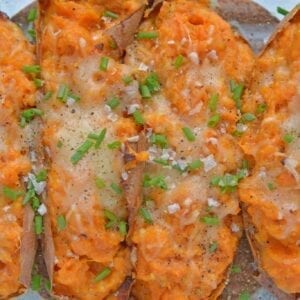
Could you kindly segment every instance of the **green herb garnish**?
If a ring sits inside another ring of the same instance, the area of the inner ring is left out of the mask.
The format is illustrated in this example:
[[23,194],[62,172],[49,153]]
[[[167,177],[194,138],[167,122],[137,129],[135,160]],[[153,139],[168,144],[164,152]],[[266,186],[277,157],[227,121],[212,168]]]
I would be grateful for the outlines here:
[[242,84],[237,83],[233,80],[230,80],[230,88],[232,95],[233,100],[235,101],[236,105],[237,108],[240,109],[242,108],[242,103],[241,99],[244,92],[244,85]]
[[220,121],[221,118],[219,114],[217,114],[213,116],[208,120],[208,127],[213,128],[217,126]]
[[213,94],[210,98],[208,104],[208,106],[211,112],[215,112],[216,111],[219,99],[219,95],[217,94]]
[[106,267],[95,277],[94,282],[96,283],[101,281],[108,277],[111,274],[112,270],[110,268]]
[[215,226],[220,224],[220,221],[218,217],[216,216],[205,216],[201,218],[201,221],[207,225],[211,226]]
[[148,209],[145,207],[141,207],[139,211],[140,216],[144,219],[145,222],[149,224],[153,224],[153,221],[152,216]]
[[62,231],[66,229],[65,228],[67,227],[67,222],[64,215],[59,215],[57,218],[57,225],[58,231]]
[[111,98],[111,99],[107,101],[107,105],[112,109],[113,109],[117,108],[120,104],[120,99],[118,97],[115,97]]
[[34,226],[35,232],[38,236],[39,235],[43,232],[43,220],[42,216],[38,215],[37,214],[34,218]]
[[3,195],[7,198],[14,201],[18,199],[18,198],[24,194],[22,191],[15,190],[10,188],[6,186],[4,186],[2,190]]
[[167,137],[165,135],[161,134],[152,134],[150,138],[150,141],[151,143],[156,145],[160,147],[161,148],[166,148],[168,144]]
[[88,152],[92,147],[94,143],[90,140],[86,140],[75,152],[71,157],[71,161],[73,165],[76,165]]
[[145,31],[143,32],[139,32],[136,34],[136,38],[139,39],[156,39],[158,36],[158,32],[156,31]]
[[103,16],[113,19],[118,19],[119,15],[113,12],[106,10],[105,12],[104,10]]
[[146,187],[151,188],[155,187],[160,188],[164,190],[167,190],[167,184],[164,177],[162,176],[156,176],[152,177],[148,175],[145,175],[143,181],[143,186]]
[[277,12],[282,15],[285,16],[289,14],[289,13],[290,12],[285,9],[281,7],[277,7]]
[[109,62],[109,58],[104,56],[102,58],[101,56],[99,68],[101,71],[107,71]]
[[22,71],[26,73],[33,74],[37,74],[41,72],[41,68],[40,65],[25,65],[22,67]]
[[23,128],[29,123],[37,116],[41,116],[43,115],[43,111],[39,109],[35,108],[32,108],[24,110],[21,114],[20,126]]
[[182,55],[178,55],[175,60],[173,64],[176,69],[179,69],[182,65],[184,62],[184,56]]
[[195,141],[196,138],[193,132],[190,128],[186,127],[182,128],[182,130],[187,140],[191,142]]

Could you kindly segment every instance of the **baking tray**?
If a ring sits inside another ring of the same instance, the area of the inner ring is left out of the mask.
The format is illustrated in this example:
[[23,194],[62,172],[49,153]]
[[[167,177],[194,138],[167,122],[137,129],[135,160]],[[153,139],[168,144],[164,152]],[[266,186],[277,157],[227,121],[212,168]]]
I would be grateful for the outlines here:
[[[263,0],[255,1],[266,7],[264,8],[251,0],[213,0],[213,5],[217,12],[233,26],[248,42],[257,54],[263,47],[274,30],[279,21],[282,16],[276,15],[276,7],[283,4],[283,1],[267,0]],[[239,299],[241,294],[245,293],[250,295],[250,300],[280,300],[284,298],[273,295],[271,290],[267,290],[258,283],[259,270],[253,259],[246,237],[242,237],[237,254],[233,263],[233,268],[234,272],[230,272],[225,289],[221,297],[222,300],[230,300]],[[0,11],[4,12],[23,28],[25,33],[27,29],[27,24],[26,19],[28,11],[35,5],[35,1],[29,0],[0,0]],[[36,293],[31,291],[17,298],[19,300],[37,300],[42,298]],[[296,0],[284,1],[284,7],[289,10],[299,2]],[[37,261],[42,261],[41,253],[37,253]]]

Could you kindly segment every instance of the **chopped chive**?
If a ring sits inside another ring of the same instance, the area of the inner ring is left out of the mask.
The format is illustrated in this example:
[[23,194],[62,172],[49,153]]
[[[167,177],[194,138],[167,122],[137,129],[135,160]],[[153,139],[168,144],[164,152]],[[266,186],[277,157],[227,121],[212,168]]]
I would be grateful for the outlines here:
[[231,134],[236,137],[240,137],[245,133],[240,131],[236,130]]
[[188,165],[188,169],[192,171],[195,170],[202,168],[204,164],[199,158],[198,160],[196,160],[192,162]]
[[184,56],[182,55],[178,55],[175,59],[175,60],[173,64],[177,70],[178,69],[182,66],[182,65],[184,61]]
[[121,195],[123,192],[121,187],[115,183],[111,183],[111,184],[110,186],[113,191],[117,194]]
[[208,120],[208,127],[213,128],[217,126],[220,121],[220,119],[221,119],[219,114],[217,114],[213,116]]
[[166,148],[168,144],[167,137],[165,135],[161,134],[152,134],[150,138],[150,141],[151,143],[156,145],[162,148]]
[[43,219],[41,215],[38,215],[34,217],[34,224],[35,232],[38,236],[39,235],[43,232]]
[[41,88],[44,84],[44,81],[40,79],[36,78],[33,80],[35,85],[37,88]]
[[133,82],[133,77],[129,75],[125,75],[127,76],[123,76],[122,79],[124,84],[127,85],[128,85]]
[[239,299],[240,300],[250,300],[251,299],[250,296],[249,292],[245,291],[244,291],[240,294]]
[[35,108],[30,108],[32,109],[27,109],[22,112],[21,115],[20,125],[23,129],[30,121],[32,121],[34,117],[38,116],[42,116],[43,115],[43,111],[39,109]]
[[140,91],[142,98],[147,99],[151,98],[151,94],[149,89],[148,86],[143,84],[144,85],[140,85]]
[[36,181],[39,182],[46,181],[47,179],[47,170],[43,169],[36,175]]
[[115,141],[107,145],[108,148],[112,150],[115,149],[119,149],[121,147],[122,143],[119,141]]
[[259,115],[260,114],[264,113],[267,109],[267,104],[266,103],[262,103],[258,105],[256,111]]
[[246,113],[242,115],[241,120],[242,122],[247,123],[251,122],[255,120],[256,120],[256,116],[254,114],[250,113]]
[[163,190],[167,190],[167,184],[163,176],[158,176],[150,177],[149,175],[145,175],[143,181],[143,186],[146,187],[155,187],[163,189]]
[[67,222],[64,215],[59,215],[57,218],[57,227],[58,231],[62,231],[66,229],[67,225]]
[[217,94],[213,94],[210,98],[208,104],[208,106],[211,112],[215,112],[216,111],[219,99],[219,95],[216,93]]
[[35,29],[31,28],[30,30],[29,28],[27,32],[30,38],[31,43],[32,42],[35,42],[36,40],[36,33]]
[[69,98],[71,98],[75,100],[76,102],[80,100],[81,99],[80,96],[76,95],[71,92],[69,92],[68,97]]
[[6,186],[4,186],[2,190],[4,196],[9,199],[14,201],[18,199],[19,197],[23,195],[23,192],[21,191],[14,190]]
[[220,221],[218,217],[216,216],[203,216],[205,217],[201,218],[201,221],[207,225],[212,226],[219,225],[220,223]]
[[39,199],[35,194],[31,199],[31,205],[34,210],[38,209],[41,203]]
[[41,275],[37,274],[36,274],[32,276],[31,285],[31,289],[34,291],[39,291],[41,287],[42,278]]
[[289,14],[289,13],[290,12],[285,9],[281,7],[277,7],[277,12],[282,15],[285,16]]
[[87,153],[93,145],[93,142],[89,140],[87,140],[79,147],[71,157],[71,161],[73,165],[76,165]]
[[243,84],[239,84],[234,81],[235,80],[230,80],[230,88],[232,93],[232,97],[236,104],[236,107],[239,109],[243,108],[242,107],[242,105],[241,98],[244,92],[244,86]]
[[209,253],[212,253],[216,251],[218,247],[218,243],[215,241],[209,245]]
[[22,67],[22,71],[26,73],[28,73],[37,74],[41,72],[41,67],[38,65],[25,65]]
[[239,266],[235,265],[234,264],[231,268],[231,273],[233,274],[237,274],[241,272],[241,268]]
[[169,165],[168,160],[159,158],[155,158],[153,161],[159,164],[164,166],[168,166]]
[[59,87],[57,94],[57,100],[58,98],[61,102],[66,103],[68,99],[69,98],[70,98],[76,101],[76,102],[80,100],[80,96],[73,94],[69,87],[65,84],[61,84]]
[[109,59],[108,57],[103,57],[105,56],[101,57],[100,62],[99,69],[102,71],[107,71],[108,67]]
[[30,201],[35,197],[35,192],[33,188],[29,188],[26,193],[22,203],[23,205],[27,204]]
[[61,84],[59,87],[57,94],[57,98],[63,102],[66,102],[68,95],[70,91],[69,87],[65,84]]
[[102,189],[106,187],[106,185],[104,181],[104,180],[99,177],[97,177],[95,181],[97,188]]
[[120,99],[118,97],[115,97],[111,98],[111,99],[107,101],[107,105],[112,109],[113,109],[117,108],[120,104]]
[[118,225],[119,231],[122,236],[125,236],[127,233],[127,223],[124,221],[120,221]]
[[104,10],[103,16],[113,19],[118,19],[119,15],[113,12],[106,10],[105,12]]
[[29,22],[34,22],[36,20],[37,16],[37,9],[35,8],[31,8],[33,9],[30,9],[29,13],[28,11],[27,20]]
[[110,268],[106,267],[95,277],[94,282],[96,283],[101,281],[108,277],[111,273],[112,272]]
[[192,141],[191,142],[196,140],[196,138],[194,134],[190,128],[186,127],[182,128],[182,130],[185,136],[188,141]]
[[100,133],[99,135],[92,133],[88,135],[88,138],[92,139],[96,141],[95,146],[96,149],[98,149],[102,143],[106,135],[107,130],[105,127]]
[[106,127],[105,129],[103,129],[100,133],[95,145],[95,148],[98,149],[103,141],[105,137],[107,131]]
[[274,183],[270,182],[266,185],[268,185],[268,189],[271,191],[275,190],[276,189],[276,185]]
[[156,39],[158,36],[158,32],[156,31],[147,31],[149,32],[143,31],[145,32],[139,32],[136,34],[136,38],[139,39]]
[[148,88],[151,94],[156,93],[154,92],[159,92],[161,88],[158,76],[156,73],[152,72],[146,77],[144,83]]
[[230,174],[226,174],[223,176],[216,176],[212,178],[210,183],[211,183],[212,186],[216,186],[220,187],[221,191],[224,192],[230,192],[228,193],[235,191],[238,185],[239,181],[245,177],[246,175],[245,170],[243,170],[243,172],[235,174],[237,175]]
[[43,97],[42,100],[45,101],[49,100],[53,95],[53,92],[52,91],[48,91]]
[[133,118],[134,118],[136,124],[139,125],[144,125],[145,121],[143,117],[143,116],[139,110],[135,110],[133,114]]
[[45,279],[44,286],[47,292],[50,293],[51,293],[52,289],[52,285],[50,280],[49,279]]
[[149,224],[152,224],[153,222],[152,216],[148,209],[144,207],[141,207],[139,211],[140,216],[143,217],[144,221]]
[[104,209],[104,214],[105,218],[111,222],[112,222],[116,223],[118,220],[117,216],[112,212],[106,209]]
[[295,139],[295,137],[291,134],[285,134],[282,139],[283,139],[284,142],[288,144],[291,144]]

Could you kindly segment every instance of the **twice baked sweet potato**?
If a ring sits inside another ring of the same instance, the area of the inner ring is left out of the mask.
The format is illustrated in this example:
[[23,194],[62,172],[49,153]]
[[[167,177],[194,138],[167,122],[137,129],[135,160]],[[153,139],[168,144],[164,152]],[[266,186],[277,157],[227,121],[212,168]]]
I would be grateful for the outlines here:
[[128,227],[127,222],[128,217],[126,196],[122,185],[128,178],[128,169],[136,163],[134,147],[139,138],[139,124],[129,117],[139,106],[140,96],[138,89],[138,82],[131,77],[132,69],[118,62],[119,51],[115,42],[105,31],[115,23],[123,20],[130,22],[126,15],[134,17],[134,10],[143,10],[144,1],[53,1],[40,1],[40,18],[38,28],[39,55],[45,87],[46,101],[40,101],[38,107],[44,111],[43,141],[48,155],[49,179],[46,204],[49,210],[44,219],[45,229],[45,259],[50,277],[53,282],[53,294],[72,299],[125,299],[132,284],[129,278],[131,274],[130,252],[125,242]]
[[246,95],[243,111],[254,116],[241,140],[240,144],[246,154],[252,158],[254,167],[250,176],[243,181],[239,189],[240,197],[245,206],[244,212],[246,224],[246,230],[256,258],[262,268],[282,291],[292,295],[300,292],[300,196],[300,113],[299,78],[300,55],[298,49],[300,41],[300,15],[298,7],[285,19],[271,39],[267,46],[256,62],[250,88]]
[[164,1],[159,11],[144,21],[137,32],[135,42],[127,48],[126,63],[135,69],[135,75],[140,83],[140,92],[144,101],[143,116],[148,146],[149,159],[146,163],[142,180],[143,188],[139,211],[132,228],[130,237],[134,246],[131,257],[135,267],[135,282],[132,295],[137,299],[216,299],[222,291],[228,268],[232,261],[242,229],[238,197],[236,189],[240,180],[247,175],[246,165],[243,161],[243,152],[236,137],[243,129],[236,124],[242,117],[240,113],[243,90],[253,66],[254,60],[251,50],[232,30],[229,25],[213,12],[197,1]]
[[29,146],[25,129],[21,128],[20,123],[23,110],[27,109],[34,105],[36,88],[28,73],[24,72],[24,65],[30,65],[34,64],[33,48],[25,38],[19,28],[0,12],[0,41],[1,45],[0,54],[0,299],[10,299],[11,296],[19,294],[30,285],[31,277],[31,272],[35,254],[35,235],[33,229],[33,222],[34,214],[29,204],[24,205],[25,195],[25,188],[23,180],[32,167],[29,158]]

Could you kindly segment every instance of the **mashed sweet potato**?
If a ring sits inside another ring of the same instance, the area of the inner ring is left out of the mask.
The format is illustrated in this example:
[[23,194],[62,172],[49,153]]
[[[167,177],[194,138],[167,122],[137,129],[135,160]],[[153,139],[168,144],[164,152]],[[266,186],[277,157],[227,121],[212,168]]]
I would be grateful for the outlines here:
[[135,265],[136,281],[133,288],[133,295],[138,299],[215,299],[222,290],[228,268],[232,261],[242,229],[238,199],[236,188],[240,180],[247,175],[246,166],[243,166],[243,153],[238,144],[237,136],[241,127],[236,125],[241,118],[241,96],[254,62],[251,50],[239,37],[234,34],[229,25],[213,12],[197,2],[198,1],[165,1],[157,16],[144,21],[137,34],[135,43],[129,47],[125,61],[135,69],[144,103],[143,111],[149,147],[149,157],[143,175],[143,196],[141,200],[140,209],[133,228],[131,237],[134,247],[132,258]]
[[22,240],[24,209],[22,203],[24,195],[24,189],[21,177],[29,171],[31,167],[28,157],[28,146],[24,137],[24,133],[19,124],[21,111],[26,108],[34,104],[35,87],[31,79],[22,70],[23,65],[32,65],[34,61],[33,48],[26,40],[21,31],[17,26],[8,20],[5,16],[0,14],[0,42],[1,46],[0,55],[0,165],[0,299],[8,299],[11,295],[20,293],[24,288],[20,281],[21,268],[20,261],[21,254],[20,251]]

